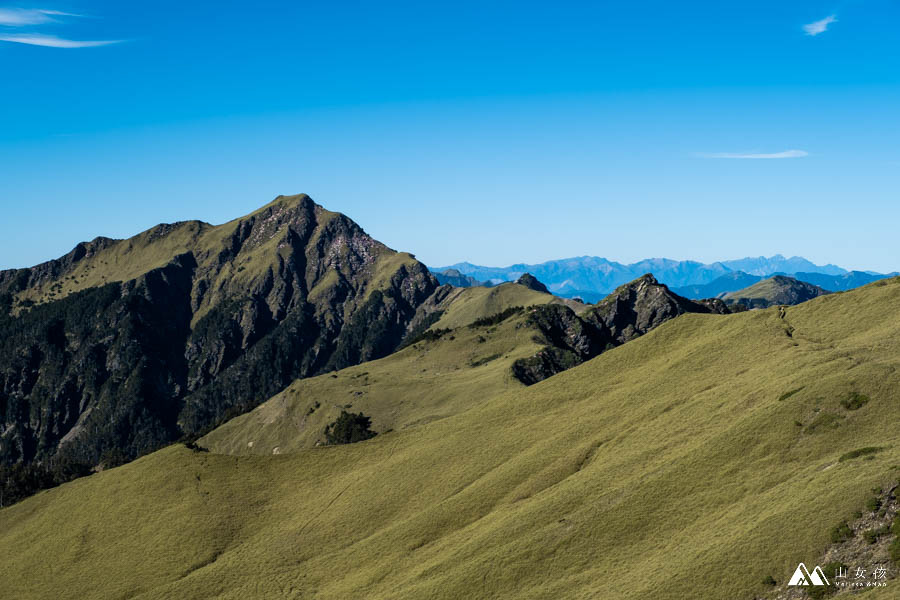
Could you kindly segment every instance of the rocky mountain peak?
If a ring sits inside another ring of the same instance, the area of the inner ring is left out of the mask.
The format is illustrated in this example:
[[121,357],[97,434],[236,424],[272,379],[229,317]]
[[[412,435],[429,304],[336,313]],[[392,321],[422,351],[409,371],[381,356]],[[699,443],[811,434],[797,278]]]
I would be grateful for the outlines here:
[[[304,195],[279,197],[253,213],[218,226],[195,221],[159,225],[126,240],[99,239],[79,245],[65,257],[32,268],[0,272],[0,405],[13,408],[0,413],[0,463],[47,461],[61,455],[93,467],[104,450],[112,448],[131,459],[185,434],[201,432],[223,419],[253,408],[294,380],[388,355],[400,345],[416,312],[439,284],[413,256],[388,249],[343,214],[329,212]],[[45,415],[39,422],[29,418],[30,413]]]
[[534,291],[545,293],[550,293],[547,287],[531,274],[526,272],[517,279],[515,283],[522,285]]

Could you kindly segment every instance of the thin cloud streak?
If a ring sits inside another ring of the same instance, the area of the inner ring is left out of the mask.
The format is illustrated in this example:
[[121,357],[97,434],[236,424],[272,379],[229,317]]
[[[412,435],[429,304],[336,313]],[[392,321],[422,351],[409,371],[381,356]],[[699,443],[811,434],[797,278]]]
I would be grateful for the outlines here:
[[815,22],[804,25],[803,28],[807,35],[811,36],[815,36],[825,32],[830,24],[837,21],[835,14]]
[[702,158],[719,159],[779,159],[800,158],[809,156],[808,152],[801,150],[788,150],[783,152],[771,153],[702,153],[695,155]]
[[59,16],[65,16],[78,17],[82,15],[53,10],[41,9],[0,8],[0,25],[16,27],[48,23],[57,21],[52,17]]
[[16,34],[12,35],[0,35],[0,41],[55,48],[77,48],[98,47],[121,43],[123,40],[107,40],[85,41],[73,40],[65,39],[50,35],[34,34]]

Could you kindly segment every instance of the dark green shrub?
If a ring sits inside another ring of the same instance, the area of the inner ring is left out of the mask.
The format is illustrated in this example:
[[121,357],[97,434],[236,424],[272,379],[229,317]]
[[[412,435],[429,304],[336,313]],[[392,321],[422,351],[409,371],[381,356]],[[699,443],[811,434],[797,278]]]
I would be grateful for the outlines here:
[[371,423],[371,418],[366,416],[362,413],[349,413],[343,410],[339,417],[325,428],[325,435],[327,444],[334,445],[354,443],[366,440],[376,436],[376,433],[370,429]]
[[184,442],[185,447],[195,452],[209,452],[208,449],[199,445],[195,442]]
[[846,521],[844,521],[832,529],[830,535],[832,543],[842,543],[852,537],[853,533]]
[[882,504],[881,500],[877,497],[874,496],[869,498],[866,502],[865,507],[868,511],[873,513],[877,511],[881,508]]
[[775,586],[777,585],[777,581],[771,576],[773,575],[768,575],[761,582],[765,585]]
[[850,411],[857,410],[869,402],[870,398],[866,395],[855,392],[850,392],[845,398],[840,401],[840,403],[846,410]]

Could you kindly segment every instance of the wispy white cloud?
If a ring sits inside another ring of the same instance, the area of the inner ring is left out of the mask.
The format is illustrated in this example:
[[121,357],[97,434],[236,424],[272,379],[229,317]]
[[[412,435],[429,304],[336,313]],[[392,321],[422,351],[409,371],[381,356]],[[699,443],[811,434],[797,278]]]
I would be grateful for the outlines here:
[[829,25],[837,21],[836,16],[835,15],[831,15],[823,19],[804,25],[803,28],[807,35],[812,36],[818,35],[826,31]]
[[808,156],[808,152],[801,150],[788,150],[783,152],[771,153],[700,153],[696,155],[702,158],[723,159],[777,159],[800,158]]
[[6,28],[0,32],[0,42],[7,42],[38,46],[57,48],[82,48],[104,46],[118,43],[122,40],[76,40],[58,37],[54,35],[38,33],[9,33],[10,29],[50,23],[56,23],[61,20],[56,17],[82,17],[83,15],[48,9],[0,8],[0,28]]
[[0,25],[17,27],[47,23],[57,21],[54,17],[61,16],[68,16],[77,17],[82,15],[53,10],[41,9],[0,8]]
[[6,35],[0,34],[0,41],[56,48],[76,48],[97,47],[119,43],[123,40],[106,40],[86,41],[65,39],[50,35],[38,34],[16,34]]

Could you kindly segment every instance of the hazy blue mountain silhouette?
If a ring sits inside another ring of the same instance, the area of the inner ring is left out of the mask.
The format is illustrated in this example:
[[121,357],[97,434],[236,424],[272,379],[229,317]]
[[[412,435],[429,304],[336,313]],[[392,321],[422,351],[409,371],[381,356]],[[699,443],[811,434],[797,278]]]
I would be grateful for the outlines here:
[[[616,288],[646,273],[652,273],[658,280],[685,296],[694,298],[709,297],[744,288],[764,278],[777,274],[786,274],[833,291],[850,289],[886,276],[870,272],[848,271],[832,264],[818,265],[802,257],[787,257],[777,254],[770,257],[753,257],[709,263],[656,258],[625,264],[599,257],[584,256],[550,261],[538,264],[516,264],[505,267],[494,267],[477,265],[467,262],[432,269],[435,273],[451,269],[476,280],[497,283],[516,280],[525,273],[530,273],[546,284],[550,291],[561,296],[582,296],[588,301],[611,292]],[[717,283],[700,291],[701,286]]]

